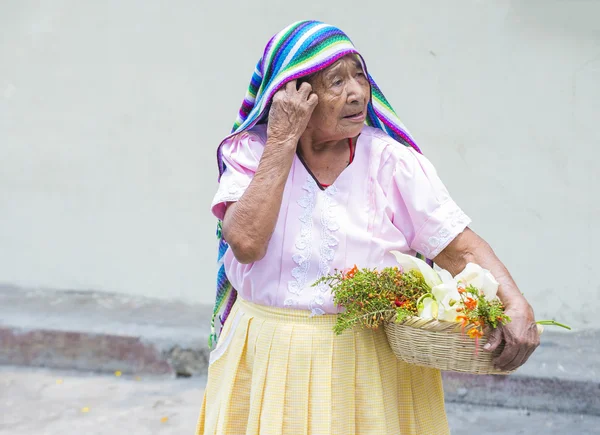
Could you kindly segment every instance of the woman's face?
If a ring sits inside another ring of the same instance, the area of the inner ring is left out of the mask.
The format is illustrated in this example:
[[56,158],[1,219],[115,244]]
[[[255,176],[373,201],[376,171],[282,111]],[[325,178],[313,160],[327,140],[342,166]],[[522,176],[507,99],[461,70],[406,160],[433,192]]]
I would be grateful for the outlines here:
[[314,110],[307,126],[307,132],[316,140],[326,141],[339,140],[357,136],[361,131],[366,118],[367,108],[371,94],[370,84],[363,70],[360,62],[355,55],[347,55],[326,69],[318,73],[309,80],[313,91],[318,95],[318,104]]

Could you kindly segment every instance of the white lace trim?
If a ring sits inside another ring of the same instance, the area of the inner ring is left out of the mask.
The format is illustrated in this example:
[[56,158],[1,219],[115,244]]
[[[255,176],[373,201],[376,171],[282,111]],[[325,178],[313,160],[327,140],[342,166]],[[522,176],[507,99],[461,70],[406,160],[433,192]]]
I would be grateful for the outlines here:
[[314,181],[309,174],[303,188],[306,192],[304,196],[298,200],[298,204],[304,209],[299,218],[302,223],[300,231],[295,243],[296,251],[292,258],[297,265],[292,271],[293,280],[288,281],[288,290],[293,296],[289,298],[284,301],[284,306],[293,306],[299,303],[294,297],[299,296],[307,284],[307,277],[310,265],[310,261],[312,250],[312,245],[313,213],[315,208],[317,187]]
[[457,234],[457,226],[461,229],[470,222],[470,218],[460,209],[456,208],[447,213],[446,218],[444,219],[442,228],[438,231],[436,235],[430,236],[426,243],[421,243],[421,253],[428,258],[433,258],[439,254],[447,245],[451,238],[455,237]]
[[[319,260],[319,269],[317,279],[329,274],[330,270],[330,264],[334,258],[338,240],[333,234],[339,230],[340,226],[337,220],[336,208],[337,204],[334,197],[338,191],[334,185],[332,185],[324,191],[324,202],[321,214],[321,240],[319,250],[320,257]],[[321,315],[325,314],[323,307],[325,300],[325,295],[331,288],[327,285],[323,283],[317,286],[312,299],[308,305],[312,315]]]
[[219,190],[213,201],[213,205],[218,203],[231,202],[238,201],[244,193],[247,188],[249,183],[243,184],[243,185],[236,181],[227,180],[227,184],[224,188]]

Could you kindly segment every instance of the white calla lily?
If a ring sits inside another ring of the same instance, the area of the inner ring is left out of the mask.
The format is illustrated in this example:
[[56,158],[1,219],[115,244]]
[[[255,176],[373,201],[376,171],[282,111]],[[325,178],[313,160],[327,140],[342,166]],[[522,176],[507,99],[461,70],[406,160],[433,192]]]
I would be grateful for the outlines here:
[[474,263],[468,263],[463,271],[456,275],[455,280],[465,287],[471,285],[483,292],[488,301],[495,299],[499,285],[493,276],[489,271]]
[[460,296],[457,288],[457,284],[454,279],[450,279],[432,289],[432,294],[438,302],[439,306],[439,310],[438,319],[450,321],[454,322],[458,314],[455,309],[459,308]]
[[485,297],[488,301],[491,301],[497,297],[497,292],[499,284],[491,273],[490,271],[484,270],[484,281],[483,285],[481,289],[484,293]]
[[390,253],[394,255],[398,263],[403,269],[404,273],[411,270],[417,270],[421,272],[427,284],[432,287],[442,283],[442,281],[436,271],[424,261],[410,255],[404,254],[398,251],[391,251]]
[[454,280],[453,276],[448,271],[444,269],[441,269],[437,272],[443,283],[445,283],[450,282]]
[[456,322],[459,314],[457,310],[461,305],[459,300],[454,299],[448,294],[440,303],[440,312],[438,316],[438,320],[443,320],[451,322]]
[[424,319],[438,319],[438,310],[439,306],[435,299],[431,296],[427,296],[420,301],[418,305],[418,316]]
[[453,280],[452,281],[448,281],[438,285],[432,288],[432,293],[435,298],[440,301],[446,299],[447,297],[451,298],[455,300],[460,300],[460,296],[457,287],[457,282]]
[[461,299],[459,288],[464,288],[472,286],[482,291],[488,301],[492,301],[496,296],[499,284],[489,271],[473,263],[468,263],[463,271],[454,277],[447,271],[442,269],[437,272],[425,262],[413,256],[396,251],[391,251],[403,271],[417,270],[421,272],[426,282],[431,288],[431,294],[423,297],[417,304],[418,316],[425,319],[437,319],[452,322],[457,322],[457,318],[460,314],[457,310],[462,308]]

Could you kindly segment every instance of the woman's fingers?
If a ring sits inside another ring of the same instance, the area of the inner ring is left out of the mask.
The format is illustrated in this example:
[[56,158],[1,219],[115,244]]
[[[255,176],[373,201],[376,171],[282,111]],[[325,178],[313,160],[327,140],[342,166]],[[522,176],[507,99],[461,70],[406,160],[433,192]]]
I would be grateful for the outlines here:
[[[519,351],[515,358],[504,367],[505,370],[510,371],[515,370],[519,367],[526,363],[529,358],[537,347],[537,345],[522,344],[519,349]],[[531,337],[530,340],[535,342],[535,338]]]
[[527,358],[528,351],[526,347],[519,347],[518,351],[514,357],[509,361],[498,366],[502,369],[508,371],[516,370],[519,367],[526,362]]
[[312,91],[312,86],[307,82],[303,82],[298,90],[298,91],[303,98],[306,99],[308,98]]
[[287,142],[297,142],[305,130],[312,115],[314,109],[318,103],[318,96],[312,90],[312,86],[306,82],[302,83],[297,89],[297,80],[292,80],[279,90],[273,98],[269,113],[267,135],[280,141]]
[[528,349],[527,353],[524,359],[523,364],[528,360],[535,350],[537,348],[532,348]]
[[296,92],[297,86],[297,80],[292,80],[286,84],[285,90],[290,94],[292,94]]
[[316,93],[312,92],[311,92],[308,98],[308,103],[310,107],[314,108],[318,103],[318,97]]
[[517,356],[521,350],[519,345],[517,344],[506,341],[505,346],[501,354],[493,361],[496,367],[502,370],[507,370],[507,366],[509,366]]
[[539,344],[539,335],[537,331],[537,325],[529,319],[521,316],[515,315],[510,323],[502,326],[505,343],[505,348],[501,354],[494,362],[497,367],[503,370],[513,370],[524,364]]
[[502,329],[503,328],[499,327],[497,328],[492,330],[488,336],[488,339],[486,345],[484,346],[484,350],[490,352],[491,352],[495,351],[497,347],[501,344],[503,335],[502,333]]

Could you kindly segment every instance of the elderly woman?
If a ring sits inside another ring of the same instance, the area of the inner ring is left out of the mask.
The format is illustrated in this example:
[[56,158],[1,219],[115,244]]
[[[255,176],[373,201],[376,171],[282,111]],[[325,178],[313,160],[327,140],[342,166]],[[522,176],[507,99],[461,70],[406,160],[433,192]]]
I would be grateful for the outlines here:
[[365,62],[343,31],[322,23],[307,20],[287,27],[269,41],[258,64],[232,133],[219,146],[220,185],[211,209],[220,222],[220,269],[216,311],[224,325],[216,348],[211,353],[208,379],[197,434],[448,434],[440,371],[403,363],[394,356],[382,330],[358,329],[336,336],[332,330],[338,309],[327,286],[311,286],[318,278],[351,265],[380,268],[396,264],[390,250],[428,257],[455,275],[470,261],[489,269],[501,284],[499,294],[513,322],[494,331],[487,346],[493,352],[503,341],[506,346],[495,362],[500,368],[514,369],[524,363],[539,343],[533,312],[507,271],[487,243],[468,228],[470,220],[449,195],[431,163],[424,157],[367,71]]

